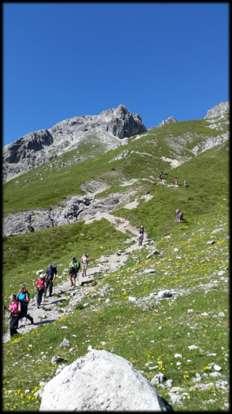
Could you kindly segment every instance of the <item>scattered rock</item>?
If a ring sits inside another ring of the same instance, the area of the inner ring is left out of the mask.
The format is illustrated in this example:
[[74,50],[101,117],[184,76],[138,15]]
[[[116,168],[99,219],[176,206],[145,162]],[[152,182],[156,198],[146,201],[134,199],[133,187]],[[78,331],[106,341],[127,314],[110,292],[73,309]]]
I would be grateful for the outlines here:
[[188,346],[189,351],[190,350],[194,350],[199,348],[199,347],[193,344],[193,345]]
[[59,364],[65,362],[65,359],[59,356],[56,355],[52,357],[51,362],[51,363],[55,365],[55,364]]
[[162,290],[158,292],[157,295],[158,298],[169,298],[173,296],[173,293],[170,291],[164,290]]
[[70,346],[70,341],[65,338],[64,338],[62,342],[61,342],[59,346],[62,348],[69,348]]
[[217,275],[219,276],[223,276],[226,272],[223,270],[219,270],[221,271],[218,271]]
[[211,240],[207,241],[208,246],[209,245],[212,245],[216,243],[216,241],[214,240]]
[[167,378],[166,377],[163,373],[158,373],[152,378],[151,383],[153,385],[160,384],[166,381]]
[[144,269],[143,274],[149,274],[154,273],[157,271],[153,268],[148,268],[150,269]]

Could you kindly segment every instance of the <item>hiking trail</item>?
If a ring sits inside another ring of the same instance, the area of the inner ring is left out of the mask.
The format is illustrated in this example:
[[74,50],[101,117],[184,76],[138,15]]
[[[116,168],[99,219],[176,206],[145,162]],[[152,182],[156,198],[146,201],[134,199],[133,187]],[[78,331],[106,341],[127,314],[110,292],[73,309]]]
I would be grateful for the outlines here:
[[[22,318],[19,322],[18,333],[24,334],[45,324],[51,323],[55,321],[65,314],[71,313],[88,293],[95,289],[96,281],[98,277],[109,273],[114,272],[124,265],[132,252],[145,247],[150,254],[155,248],[154,241],[149,239],[147,233],[144,233],[143,247],[138,245],[138,229],[130,224],[128,220],[105,212],[100,213],[98,212],[95,216],[85,220],[85,224],[104,218],[114,225],[117,230],[130,235],[127,241],[129,246],[109,255],[103,255],[96,260],[96,266],[88,267],[87,272],[87,276],[83,279],[81,275],[81,270],[78,274],[76,287],[71,287],[68,275],[67,276],[68,280],[56,285],[58,279],[55,279],[52,297],[46,297],[43,301],[41,306],[38,310],[36,303],[36,295],[31,300],[28,307],[28,313],[34,318],[34,324],[31,324],[26,318]],[[9,342],[10,338],[9,331],[3,335],[3,343]],[[82,281],[86,282],[82,287],[81,284]]]

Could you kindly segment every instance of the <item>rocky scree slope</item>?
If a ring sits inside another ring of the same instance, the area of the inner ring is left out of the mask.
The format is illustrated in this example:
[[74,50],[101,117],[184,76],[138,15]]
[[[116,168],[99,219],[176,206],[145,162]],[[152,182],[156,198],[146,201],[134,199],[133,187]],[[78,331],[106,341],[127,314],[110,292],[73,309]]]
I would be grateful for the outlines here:
[[81,143],[85,143],[92,139],[99,140],[106,150],[116,147],[122,144],[122,140],[126,138],[147,131],[140,116],[137,114],[129,112],[127,108],[123,105],[119,105],[118,107],[104,111],[96,115],[79,116],[68,119],[58,123],[51,128],[35,131],[24,136],[12,143],[5,146],[3,151],[4,167],[4,179],[7,181],[17,175],[37,166],[45,163],[55,156],[60,155],[67,151],[77,148]]

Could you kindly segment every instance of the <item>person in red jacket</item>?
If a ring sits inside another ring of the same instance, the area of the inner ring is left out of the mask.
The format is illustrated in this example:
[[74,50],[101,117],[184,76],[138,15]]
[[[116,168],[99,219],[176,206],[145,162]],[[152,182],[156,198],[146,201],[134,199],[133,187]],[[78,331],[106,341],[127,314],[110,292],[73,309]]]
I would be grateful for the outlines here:
[[42,300],[43,294],[45,294],[46,286],[46,278],[45,280],[46,274],[44,273],[40,273],[40,276],[36,279],[35,284],[35,286],[37,290],[37,308],[39,308],[41,304]]
[[21,311],[21,306],[20,302],[17,298],[15,294],[13,294],[11,298],[11,300],[9,304],[8,309],[10,313],[10,335],[11,337],[14,335],[18,333],[17,328],[18,328],[18,324]]

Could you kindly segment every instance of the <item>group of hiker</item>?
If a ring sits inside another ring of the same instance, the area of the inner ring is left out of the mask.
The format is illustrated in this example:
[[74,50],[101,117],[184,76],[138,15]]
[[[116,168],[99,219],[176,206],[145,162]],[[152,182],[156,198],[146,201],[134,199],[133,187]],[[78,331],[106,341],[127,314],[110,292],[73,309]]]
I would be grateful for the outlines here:
[[[28,307],[30,300],[30,294],[28,290],[24,284],[17,294],[12,294],[10,302],[8,308],[7,308],[10,313],[10,335],[11,337],[18,333],[17,331],[20,319],[25,318],[29,320],[34,325],[34,321],[32,317],[28,312]],[[41,270],[37,272],[37,277],[34,284],[36,289],[36,303],[38,310],[42,303],[43,298],[50,297],[52,296],[55,277],[57,276],[57,266],[53,264],[50,264],[46,270],[47,271]],[[86,277],[89,258],[88,254],[84,253],[81,258],[79,262],[76,257],[73,257],[69,265],[69,271],[68,271],[71,287],[76,287],[76,281],[79,270],[82,269],[82,277]]]
[[[10,315],[10,335],[12,336],[17,333],[18,324],[20,319],[25,318],[29,320],[33,324],[34,322],[32,317],[28,313],[28,305],[30,301],[30,294],[25,286],[22,286],[17,295],[13,294],[8,308]],[[43,298],[50,297],[52,296],[53,290],[54,280],[57,275],[57,266],[50,263],[46,271],[40,270],[35,281],[35,287],[37,291],[36,300],[37,308],[40,308]],[[80,268],[82,271],[82,278],[86,277],[89,260],[89,255],[86,253],[82,255],[80,261],[74,256],[69,264],[68,273],[71,287],[76,287],[77,278]],[[139,226],[138,245],[142,247],[145,234],[144,225]],[[180,209],[176,209],[175,214],[176,223],[184,222],[183,212]],[[160,174],[160,179],[163,179],[164,175]],[[81,281],[80,285],[82,285]]]
[[[161,182],[161,183],[165,184],[167,181],[168,173],[161,171],[159,174],[159,179]],[[171,178],[171,182],[174,186],[178,186],[177,187],[181,185],[181,183],[177,176]],[[183,186],[185,187],[189,187],[189,184],[188,183],[184,178],[183,182]]]

